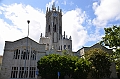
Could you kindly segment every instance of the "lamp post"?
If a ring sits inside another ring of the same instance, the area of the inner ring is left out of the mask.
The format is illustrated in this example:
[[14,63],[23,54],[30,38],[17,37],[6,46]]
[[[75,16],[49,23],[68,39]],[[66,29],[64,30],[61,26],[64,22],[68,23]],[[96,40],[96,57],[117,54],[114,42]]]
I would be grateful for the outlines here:
[[27,20],[28,26],[28,35],[27,38],[29,35],[29,26],[30,20]]
[[29,75],[26,75],[27,71],[26,73],[26,62],[28,51],[28,42],[29,30],[29,26],[30,20],[27,20],[28,26],[28,31],[27,40],[26,51],[25,55],[25,59],[24,72],[24,79]]

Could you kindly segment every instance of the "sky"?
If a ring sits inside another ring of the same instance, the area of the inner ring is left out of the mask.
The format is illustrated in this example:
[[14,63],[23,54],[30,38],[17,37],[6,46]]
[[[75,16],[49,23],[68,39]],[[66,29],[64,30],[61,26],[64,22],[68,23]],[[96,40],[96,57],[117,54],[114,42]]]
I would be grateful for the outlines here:
[[29,29],[29,37],[37,42],[39,42],[40,35],[42,32],[44,36],[45,35],[46,17],[45,19],[46,9],[48,7],[52,7],[53,2],[55,2],[55,6],[57,7],[59,6],[62,11],[62,29],[63,33],[65,30],[67,37],[72,36],[72,50],[75,51],[79,50],[82,46],[86,47],[94,45],[96,43],[100,42],[102,37],[105,35],[104,32],[104,28],[112,27],[114,25],[120,25],[120,0],[0,0],[0,55],[4,55],[3,54],[5,43],[5,41],[14,41],[23,38],[27,36],[28,27],[27,20],[30,20]]

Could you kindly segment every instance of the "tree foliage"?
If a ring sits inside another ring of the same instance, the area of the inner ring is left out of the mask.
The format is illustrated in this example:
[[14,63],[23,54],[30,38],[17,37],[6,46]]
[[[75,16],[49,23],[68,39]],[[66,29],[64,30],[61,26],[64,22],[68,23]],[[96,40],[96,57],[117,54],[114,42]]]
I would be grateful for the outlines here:
[[102,41],[100,42],[106,46],[109,46],[110,48],[115,47],[117,49],[119,46],[120,48],[120,26],[112,26],[114,27],[104,28],[105,32],[105,35],[106,36],[102,37]]
[[92,69],[91,74],[92,72],[91,77],[96,78],[100,79],[98,78],[110,77],[111,72],[110,69],[111,64],[110,59],[108,54],[102,50],[98,48],[93,48],[95,49],[91,49],[85,53],[85,58],[91,61],[92,65]]
[[[110,48],[114,48],[115,50],[113,53],[112,57],[116,64],[117,73],[120,75],[120,26],[115,26],[107,28],[103,29],[105,30],[105,35],[106,36],[102,37],[101,45],[102,44],[106,46],[109,46]],[[120,78],[120,77],[119,76],[119,78]]]
[[90,70],[90,64],[87,60],[83,59],[78,59],[78,57],[72,56],[62,55],[62,56],[55,54],[50,54],[50,55],[42,57],[38,62],[37,65],[39,66],[37,66],[39,70],[39,74],[42,78],[49,79],[49,78],[53,79],[57,79],[57,72],[60,72],[60,79],[61,79],[65,78],[63,77],[67,75],[72,78],[76,79],[83,78],[83,79],[87,78],[87,76]]
[[91,69],[91,62],[86,60],[87,59],[81,58],[75,63],[76,67],[76,68],[74,72],[75,76],[74,74],[74,79],[79,79],[79,78],[83,79],[87,79],[88,76]]

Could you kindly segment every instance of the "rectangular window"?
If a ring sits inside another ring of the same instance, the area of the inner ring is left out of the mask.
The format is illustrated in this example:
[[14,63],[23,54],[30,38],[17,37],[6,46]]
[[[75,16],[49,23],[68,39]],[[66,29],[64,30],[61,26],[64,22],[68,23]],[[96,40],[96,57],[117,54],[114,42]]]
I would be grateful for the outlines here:
[[14,54],[13,59],[19,59],[20,54],[20,50],[16,49],[15,51],[14,49]]
[[18,67],[12,67],[11,74],[11,78],[17,78],[18,71]]
[[23,50],[21,53],[21,59],[23,59]]
[[68,45],[68,49],[70,49],[70,45]]
[[35,51],[31,51],[31,60],[36,60],[36,51],[34,50]]
[[64,45],[64,49],[66,49],[66,45]]
[[[29,60],[29,51],[28,50],[26,51],[26,49],[24,49],[24,51],[21,52],[21,59],[26,59],[26,60]],[[26,52],[28,52],[26,53]]]
[[29,74],[29,78],[35,78],[35,67],[30,67]]
[[28,67],[20,67],[19,76],[19,78],[27,78],[28,76]]

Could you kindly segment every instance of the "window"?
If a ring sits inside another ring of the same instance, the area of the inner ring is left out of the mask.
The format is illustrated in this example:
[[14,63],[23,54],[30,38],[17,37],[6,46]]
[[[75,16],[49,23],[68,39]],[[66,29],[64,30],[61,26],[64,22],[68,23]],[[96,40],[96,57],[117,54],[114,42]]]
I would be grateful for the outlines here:
[[59,49],[60,51],[60,47],[59,45]]
[[28,76],[28,67],[20,67],[19,76],[19,78],[27,78]]
[[35,78],[35,67],[30,67],[29,74],[29,78]]
[[53,28],[53,31],[56,32],[56,23]]
[[21,53],[21,59],[23,59],[23,50]]
[[20,55],[20,50],[16,49],[15,51],[14,49],[14,54],[13,59],[19,59]]
[[68,45],[68,49],[70,49],[70,45]]
[[48,27],[48,32],[50,32],[50,24]]
[[64,45],[64,49],[66,49],[66,45]]
[[32,53],[31,51],[31,58],[32,60],[36,60],[36,52],[35,49]]
[[62,34],[62,28],[63,27],[59,26],[59,33]]
[[18,71],[18,67],[12,67],[11,74],[11,78],[17,78]]
[[26,54],[26,49],[23,49],[25,50],[21,52],[21,59],[26,59],[27,60],[28,59],[29,61],[29,53],[28,49]]

